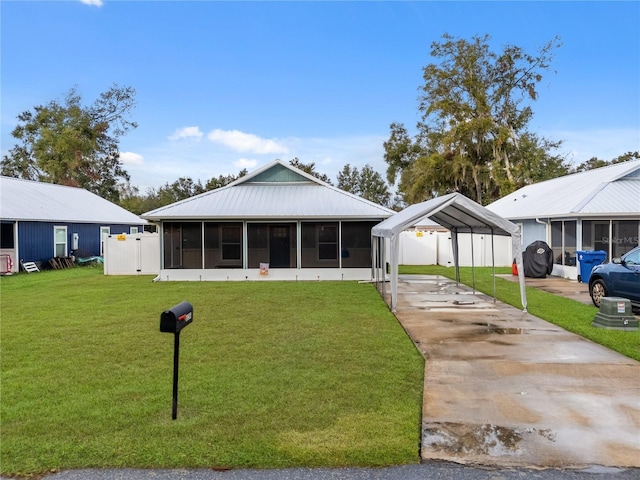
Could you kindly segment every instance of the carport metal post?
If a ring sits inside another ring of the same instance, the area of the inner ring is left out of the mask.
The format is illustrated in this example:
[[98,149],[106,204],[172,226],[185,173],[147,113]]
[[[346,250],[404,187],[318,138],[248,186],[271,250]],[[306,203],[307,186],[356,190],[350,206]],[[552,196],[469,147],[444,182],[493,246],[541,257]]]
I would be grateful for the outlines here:
[[491,241],[492,265],[493,285],[493,289],[494,305],[496,302],[496,297],[497,293],[496,288],[496,284],[495,263],[494,238],[494,230],[492,226],[491,231]]
[[451,240],[452,240],[453,253],[454,257],[454,265],[455,271],[456,285],[459,286],[460,280],[460,275],[458,257],[459,257],[458,252],[458,242],[457,231],[456,227],[451,229],[452,236]]
[[[383,237],[382,244],[382,298],[386,303],[387,299],[387,288],[386,283],[387,277],[386,279],[387,273],[387,259],[385,255],[385,251],[387,248],[387,239]],[[393,303],[393,297],[390,302]]]
[[472,283],[473,291],[474,295],[476,293],[475,282],[475,268],[474,249],[474,245],[473,230],[471,227],[470,232],[471,251],[472,265]]
[[372,235],[371,240],[371,279],[372,281],[376,280],[375,269],[376,267],[375,258],[377,250],[378,250],[376,237]]

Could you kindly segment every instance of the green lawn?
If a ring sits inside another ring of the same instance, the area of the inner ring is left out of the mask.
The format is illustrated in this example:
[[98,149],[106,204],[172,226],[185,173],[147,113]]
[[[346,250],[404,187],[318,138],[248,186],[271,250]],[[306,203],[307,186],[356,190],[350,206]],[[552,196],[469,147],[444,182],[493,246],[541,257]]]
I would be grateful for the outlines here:
[[[531,287],[526,287],[528,308],[529,313],[618,352],[631,358],[640,361],[640,331],[624,331],[608,330],[590,326],[598,310],[595,306],[584,304]],[[499,277],[496,280],[496,299],[521,309],[519,284]],[[455,269],[439,266],[400,266],[399,271],[405,274],[421,274],[440,275],[455,279]],[[476,289],[491,296],[494,292],[493,283],[492,268],[475,268],[474,272]],[[467,285],[472,285],[472,268],[460,268],[460,281]],[[496,268],[496,274],[511,274],[511,268]]]
[[[0,470],[3,475],[36,475],[45,471],[91,467],[140,467],[144,468],[203,467],[374,466],[418,462],[422,397],[423,360],[372,285],[353,282],[151,282],[151,277],[104,277],[100,268],[84,267],[68,270],[15,275],[1,278],[1,412]],[[179,418],[171,421],[173,335],[158,332],[161,311],[185,299],[194,305],[194,321],[181,334]]]

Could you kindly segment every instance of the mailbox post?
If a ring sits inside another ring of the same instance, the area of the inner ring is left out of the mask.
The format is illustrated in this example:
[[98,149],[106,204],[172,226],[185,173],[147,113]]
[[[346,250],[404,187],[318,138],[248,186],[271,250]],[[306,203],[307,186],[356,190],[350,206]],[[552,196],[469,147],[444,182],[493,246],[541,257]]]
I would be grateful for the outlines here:
[[174,361],[173,384],[172,418],[174,421],[177,417],[178,381],[179,361],[180,331],[193,321],[193,306],[188,302],[184,301],[166,310],[162,313],[160,319],[160,332],[174,334]]

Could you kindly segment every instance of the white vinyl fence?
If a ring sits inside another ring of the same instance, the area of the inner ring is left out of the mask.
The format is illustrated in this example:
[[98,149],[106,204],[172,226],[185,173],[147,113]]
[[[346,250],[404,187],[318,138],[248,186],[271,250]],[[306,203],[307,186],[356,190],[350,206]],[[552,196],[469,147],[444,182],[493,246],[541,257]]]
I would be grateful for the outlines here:
[[[160,242],[158,233],[109,235],[105,240],[104,253],[104,275],[157,275],[160,271]],[[455,266],[450,232],[406,231],[400,234],[399,264],[408,265],[432,265]],[[480,267],[492,265],[492,248],[491,235],[473,234],[473,265]],[[495,267],[511,267],[513,259],[512,254],[511,237],[493,236]],[[471,235],[467,234],[458,235],[460,251],[460,266],[472,266]]]
[[145,275],[150,274],[157,275],[160,270],[160,246],[159,235],[156,233],[140,233],[136,234],[114,234],[110,235],[105,238],[104,252],[104,271],[105,275]]
[[[405,231],[400,234],[400,242],[399,263],[406,265],[431,265],[454,266],[453,251],[450,232]],[[469,234],[458,234],[459,248],[459,258],[460,266],[492,266],[492,242],[491,235]],[[493,253],[496,267],[510,267],[513,263],[511,237],[507,236],[493,236]],[[473,238],[473,255],[471,245],[471,238]]]

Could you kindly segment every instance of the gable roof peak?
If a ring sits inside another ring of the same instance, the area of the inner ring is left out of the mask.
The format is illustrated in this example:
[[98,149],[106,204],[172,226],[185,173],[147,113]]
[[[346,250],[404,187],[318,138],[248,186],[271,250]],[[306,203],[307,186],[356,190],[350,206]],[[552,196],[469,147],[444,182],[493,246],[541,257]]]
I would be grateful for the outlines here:
[[[316,183],[323,186],[330,186],[316,177],[294,166],[289,163],[279,159],[275,160],[252,172],[232,182],[226,186],[230,187],[246,183],[254,182],[283,183],[306,181]],[[268,172],[274,170],[285,170],[294,174],[287,179],[285,175],[273,175],[269,178]]]

